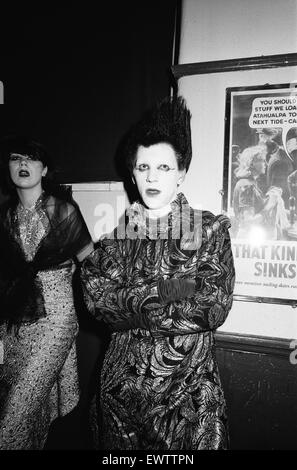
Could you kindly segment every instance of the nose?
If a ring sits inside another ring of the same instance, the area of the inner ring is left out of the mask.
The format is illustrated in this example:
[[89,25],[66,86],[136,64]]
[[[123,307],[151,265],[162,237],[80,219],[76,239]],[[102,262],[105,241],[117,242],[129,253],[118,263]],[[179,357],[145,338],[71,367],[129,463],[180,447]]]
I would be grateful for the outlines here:
[[27,167],[28,160],[27,157],[21,157],[20,160],[20,166],[23,166],[24,162]]
[[151,168],[150,168],[147,173],[147,176],[146,181],[149,182],[153,182],[158,181],[158,175],[157,171],[159,170]]

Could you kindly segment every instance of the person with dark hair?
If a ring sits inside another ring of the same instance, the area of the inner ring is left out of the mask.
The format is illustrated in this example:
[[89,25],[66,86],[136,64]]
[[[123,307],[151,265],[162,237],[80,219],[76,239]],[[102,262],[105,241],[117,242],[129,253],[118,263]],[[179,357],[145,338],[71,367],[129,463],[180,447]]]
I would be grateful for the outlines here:
[[293,169],[295,172],[297,169],[297,137],[294,137],[287,140],[286,145],[287,152],[290,157],[292,161]]
[[78,404],[79,394],[75,340],[78,330],[72,290],[73,261],[81,262],[94,248],[89,232],[77,205],[72,201],[58,198],[48,191],[53,186],[48,177],[53,165],[46,151],[39,143],[26,138],[12,137],[2,141],[0,146],[2,173],[5,177],[5,191],[8,197],[0,209],[0,340],[3,346],[3,359],[0,364],[0,450],[42,449],[46,441],[50,425],[53,420],[70,412]]
[[100,390],[95,397],[91,413],[95,446],[103,449],[147,450],[224,449],[228,447],[228,438],[225,403],[215,356],[214,332],[225,320],[231,307],[234,282],[234,266],[228,229],[230,225],[227,217],[191,208],[183,194],[178,189],[189,167],[192,154],[190,121],[191,115],[182,97],[167,98],[150,110],[132,129],[127,140],[127,163],[141,198],[127,210],[125,227],[118,226],[112,234],[100,240],[98,248],[83,262],[81,275],[86,304],[96,319],[102,319],[110,326],[112,333],[100,376]]
[[266,175],[261,175],[258,180],[258,185],[264,193],[271,187],[275,187],[280,188],[286,209],[289,207],[289,190],[287,180],[288,176],[293,170],[293,164],[291,159],[281,144],[282,128],[264,128],[256,130],[259,137],[259,144],[265,146],[266,150],[266,158],[267,166]]

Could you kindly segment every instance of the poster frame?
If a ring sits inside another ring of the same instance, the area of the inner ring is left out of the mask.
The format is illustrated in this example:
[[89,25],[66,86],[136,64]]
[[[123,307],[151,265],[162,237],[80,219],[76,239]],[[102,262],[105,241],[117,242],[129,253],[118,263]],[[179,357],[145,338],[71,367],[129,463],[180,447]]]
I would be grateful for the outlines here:
[[[230,215],[232,192],[234,188],[230,187],[230,171],[232,171],[232,129],[234,125],[234,115],[238,119],[244,120],[244,116],[238,116],[238,108],[237,113],[233,112],[232,106],[234,107],[233,98],[242,96],[247,97],[251,100],[263,95],[272,97],[284,94],[287,96],[293,95],[297,97],[296,83],[284,83],[280,84],[268,84],[248,86],[232,87],[226,88],[225,121],[224,154],[223,177],[223,188],[221,192],[222,198],[222,209],[225,214]],[[234,299],[247,302],[252,302],[290,305],[297,308],[297,299],[285,297],[280,296],[281,288],[275,290],[276,296],[272,296],[244,294],[237,294],[235,288]],[[231,237],[233,248],[236,240]],[[292,245],[296,244],[296,240],[292,240]],[[252,113],[252,105],[250,110]],[[297,128],[297,124],[293,126]]]

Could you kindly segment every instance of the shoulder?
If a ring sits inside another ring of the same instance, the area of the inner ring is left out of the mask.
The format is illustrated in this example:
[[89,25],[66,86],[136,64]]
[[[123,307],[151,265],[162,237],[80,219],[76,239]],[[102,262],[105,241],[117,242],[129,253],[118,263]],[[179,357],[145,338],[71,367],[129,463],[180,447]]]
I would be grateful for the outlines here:
[[0,206],[0,220],[4,223],[6,223],[8,218],[10,218],[12,213],[16,207],[17,203],[16,201],[13,201],[9,199],[9,200],[4,201]]
[[270,173],[273,172],[280,172],[278,173],[287,172],[288,170],[292,171],[293,169],[293,165],[289,157],[285,156],[286,157],[280,157],[276,158],[272,161],[270,166],[267,171]]
[[117,227],[111,232],[102,234],[95,244],[96,249],[105,251],[106,252],[110,253],[114,252],[114,253],[118,252],[119,249],[122,244],[126,240],[119,237],[117,231]]
[[121,254],[121,249],[120,251],[118,240],[112,238],[112,234],[105,234],[97,240],[94,244],[94,250],[88,255],[86,259],[86,263],[90,262],[95,265],[100,266],[105,266],[107,270],[109,268],[111,269],[114,264],[118,265],[122,257]]
[[293,182],[297,181],[297,170],[293,171],[288,177],[288,181]]
[[209,211],[202,211],[202,232],[208,240],[214,236],[218,236],[222,235],[227,232],[231,225],[230,219],[226,215],[222,214],[216,215]]
[[216,215],[209,211],[205,210],[203,211],[202,212],[202,221],[203,225],[213,227],[211,228],[216,229],[219,227],[224,227],[228,228],[231,226],[230,219],[224,214],[220,214]]
[[272,167],[276,167],[287,162],[289,159],[287,156],[286,152],[280,149],[278,151],[271,155],[271,157],[269,160],[268,165],[268,169]]
[[73,200],[69,201],[55,196],[53,195],[46,195],[44,203],[47,208],[51,211],[55,212],[64,218],[65,217],[69,216],[73,213],[75,213],[79,212],[79,207],[75,201]]
[[235,189],[233,190],[242,191],[243,191],[250,188],[254,186],[255,184],[254,180],[247,178],[240,178],[242,179],[238,180],[235,186]]
[[71,210],[73,210],[77,205],[77,204],[72,198],[71,202],[70,200],[66,200],[62,198],[54,196],[55,195],[49,195],[48,198],[53,201],[56,205],[63,205]]

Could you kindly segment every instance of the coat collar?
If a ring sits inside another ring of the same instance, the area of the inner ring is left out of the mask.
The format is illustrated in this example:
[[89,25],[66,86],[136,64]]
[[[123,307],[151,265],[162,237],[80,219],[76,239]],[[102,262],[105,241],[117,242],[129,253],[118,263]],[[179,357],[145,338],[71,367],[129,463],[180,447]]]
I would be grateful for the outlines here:
[[128,235],[135,234],[134,238],[147,238],[151,239],[164,238],[180,238],[182,229],[189,226],[190,228],[190,223],[193,218],[193,211],[190,207],[186,198],[183,193],[179,193],[171,204],[171,210],[169,213],[162,217],[154,219],[150,218],[148,212],[142,204],[138,201],[134,202],[126,212],[127,218],[127,230],[126,232]]

